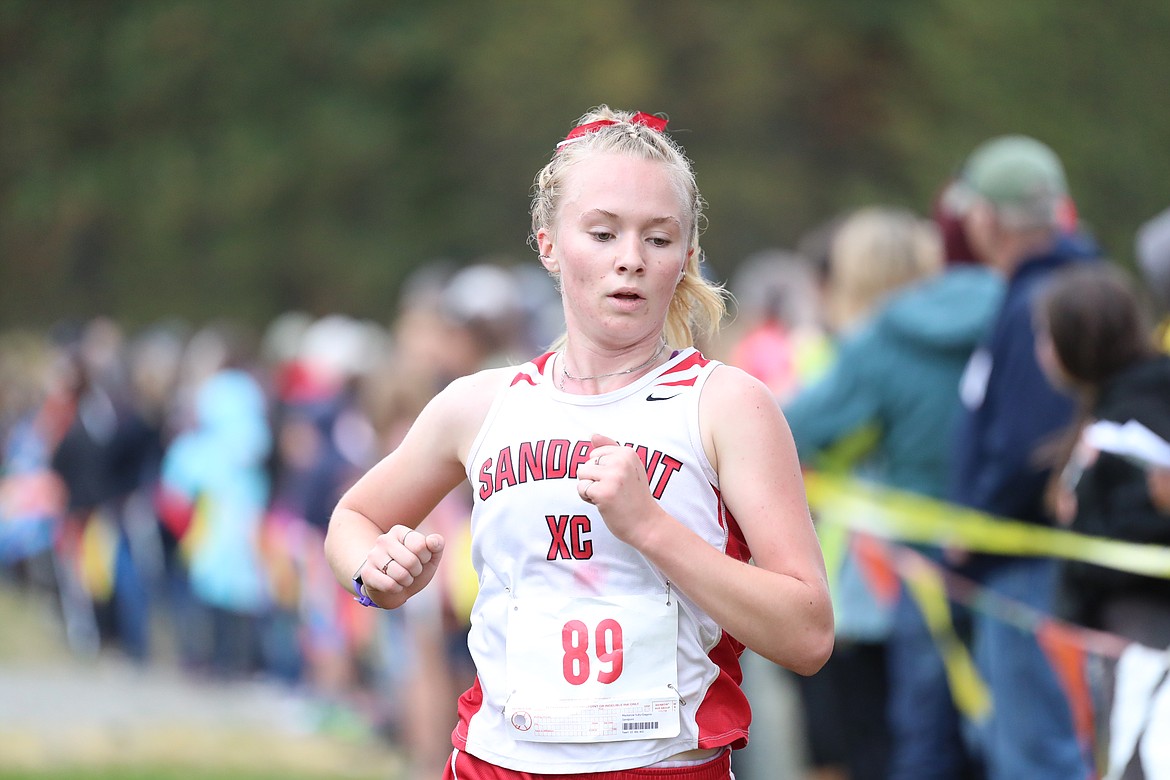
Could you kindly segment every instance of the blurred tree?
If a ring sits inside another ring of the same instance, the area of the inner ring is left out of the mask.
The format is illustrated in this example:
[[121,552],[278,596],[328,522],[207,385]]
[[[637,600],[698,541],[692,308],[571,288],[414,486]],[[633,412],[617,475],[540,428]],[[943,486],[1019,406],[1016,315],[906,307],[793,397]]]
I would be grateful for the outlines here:
[[742,257],[765,247],[791,246],[802,232],[844,208],[875,201],[926,209],[935,190],[974,145],[993,133],[1025,131],[1048,141],[1065,159],[1079,207],[1113,255],[1128,262],[1136,225],[1166,205],[1170,106],[1156,99],[1170,65],[1170,6],[1159,0],[1134,0],[1102,6],[1040,0],[1029,2],[936,0],[705,3],[699,0],[446,2],[158,0],[145,4],[112,0],[7,0],[0,4],[0,325],[43,325],[62,317],[109,313],[133,325],[175,314],[198,322],[229,315],[258,325],[287,308],[389,319],[401,284],[414,266],[440,257],[462,262],[500,253],[528,263],[526,210],[531,178],[576,117],[598,102],[668,114],[677,137],[696,161],[711,220],[703,243],[715,272],[727,276]]

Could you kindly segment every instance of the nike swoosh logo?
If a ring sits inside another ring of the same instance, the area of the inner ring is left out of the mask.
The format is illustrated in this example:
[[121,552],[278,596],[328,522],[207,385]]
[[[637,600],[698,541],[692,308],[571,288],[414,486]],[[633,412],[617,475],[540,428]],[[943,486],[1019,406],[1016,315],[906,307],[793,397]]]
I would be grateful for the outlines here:
[[682,393],[676,393],[672,395],[662,396],[656,396],[653,392],[646,397],[646,401],[662,401],[671,399],[681,394]]

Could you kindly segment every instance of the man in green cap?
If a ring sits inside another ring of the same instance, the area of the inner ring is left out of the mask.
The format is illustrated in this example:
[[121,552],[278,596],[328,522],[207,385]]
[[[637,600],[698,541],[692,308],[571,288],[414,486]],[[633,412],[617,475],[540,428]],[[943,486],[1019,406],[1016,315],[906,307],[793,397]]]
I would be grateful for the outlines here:
[[[1013,134],[985,141],[969,156],[947,199],[961,216],[973,254],[1003,275],[1007,283],[1003,304],[983,344],[974,352],[959,389],[964,408],[953,450],[951,501],[1002,517],[1043,525],[1053,524],[1043,500],[1052,460],[1052,445],[1072,422],[1073,401],[1050,385],[1036,359],[1032,317],[1033,301],[1055,271],[1073,264],[1093,261],[1100,254],[1092,241],[1079,232],[1063,166],[1053,150],[1034,138]],[[1066,780],[1090,776],[1086,747],[1078,743],[1066,697],[1034,633],[978,612],[972,616],[974,657],[993,695],[993,714],[980,733],[980,750],[988,779],[1025,778],[1032,780]],[[1052,613],[1057,562],[1049,558],[973,555],[959,569],[993,591],[1045,613]]]

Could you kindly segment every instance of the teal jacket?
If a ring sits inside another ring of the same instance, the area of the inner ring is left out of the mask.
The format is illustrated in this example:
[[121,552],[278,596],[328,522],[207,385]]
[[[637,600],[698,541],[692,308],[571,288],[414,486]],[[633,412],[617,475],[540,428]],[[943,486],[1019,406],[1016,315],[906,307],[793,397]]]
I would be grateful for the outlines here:
[[986,332],[1002,300],[1003,282],[994,273],[980,266],[951,266],[943,273],[898,292],[865,323],[841,340],[834,363],[820,380],[801,391],[784,409],[803,464],[816,468],[822,455],[839,443],[867,428],[875,428],[876,444],[866,458],[866,475],[889,486],[935,497],[944,497],[948,479],[951,432],[961,411],[958,393],[960,377],[972,352]]

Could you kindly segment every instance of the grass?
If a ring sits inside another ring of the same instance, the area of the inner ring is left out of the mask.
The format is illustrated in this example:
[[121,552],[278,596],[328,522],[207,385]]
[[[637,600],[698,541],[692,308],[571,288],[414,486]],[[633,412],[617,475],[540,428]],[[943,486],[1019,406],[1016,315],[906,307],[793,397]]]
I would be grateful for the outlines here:
[[299,739],[254,733],[205,730],[193,734],[163,727],[132,736],[114,730],[94,729],[69,735],[69,750],[53,751],[60,743],[43,741],[27,734],[0,736],[0,780],[15,778],[94,780],[109,778],[173,780],[233,778],[237,780],[325,780],[331,778],[354,780],[397,780],[403,771],[400,757],[383,748],[370,744],[349,743],[315,734]]
[[[11,718],[0,724],[0,780],[34,779],[39,780],[228,780],[399,780],[405,776],[402,753],[362,728],[337,729],[268,727],[236,717],[225,699],[222,722],[184,718],[184,690],[204,708],[209,694],[179,676],[177,683],[172,676],[162,693],[169,713],[173,695],[175,716],[127,722],[70,716],[74,709],[70,701],[47,701],[54,716],[46,727],[46,717]],[[61,694],[61,679],[84,681],[107,673],[108,662],[75,659],[63,642],[53,602],[17,587],[0,575],[0,673],[11,679],[34,682],[38,706],[51,696],[67,700],[70,694]],[[132,676],[114,675],[114,696],[125,695],[132,705],[146,683]],[[108,684],[98,695],[108,694]]]

